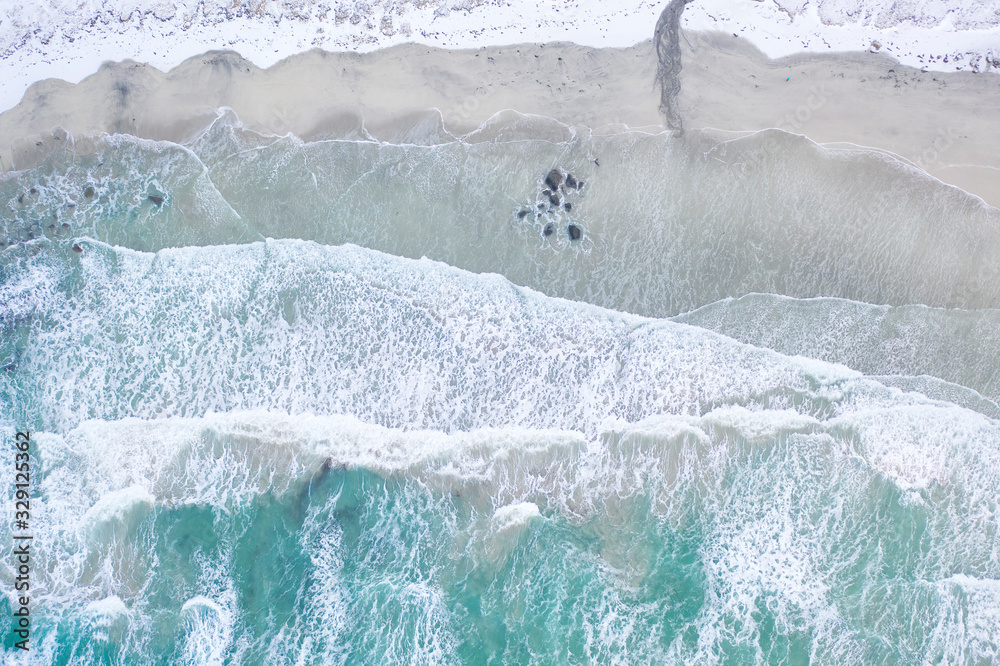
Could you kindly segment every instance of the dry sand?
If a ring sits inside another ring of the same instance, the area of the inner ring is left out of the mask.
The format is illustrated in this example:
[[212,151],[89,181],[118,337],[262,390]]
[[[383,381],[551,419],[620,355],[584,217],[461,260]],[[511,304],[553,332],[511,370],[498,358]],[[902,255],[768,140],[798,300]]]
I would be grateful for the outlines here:
[[[451,51],[409,44],[366,54],[309,51],[262,70],[232,52],[214,52],[190,59],[168,73],[134,62],[110,63],[77,85],[51,79],[34,84],[18,106],[0,115],[0,169],[29,167],[37,158],[39,139],[57,125],[78,137],[103,132],[126,132],[143,138],[183,141],[208,124],[221,106],[232,107],[249,128],[272,133],[293,133],[305,139],[369,135],[382,140],[405,140],[412,128],[426,121],[428,109],[440,109],[446,127],[456,135],[465,134],[502,109],[544,115],[601,132],[629,127],[662,132],[652,41],[625,49],[600,49],[561,43],[520,45]],[[824,143],[849,143],[889,151],[978,196],[1000,207],[1000,75],[965,73],[925,73],[876,54],[803,55],[772,61],[743,39],[717,33],[683,33],[680,108],[686,128],[746,132],[777,126]]]

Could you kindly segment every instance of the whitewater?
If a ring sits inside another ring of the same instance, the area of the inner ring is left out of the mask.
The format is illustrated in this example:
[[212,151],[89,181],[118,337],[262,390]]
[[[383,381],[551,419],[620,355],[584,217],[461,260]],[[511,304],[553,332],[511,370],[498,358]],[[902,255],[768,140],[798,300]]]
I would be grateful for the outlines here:
[[[997,210],[872,151],[821,148],[801,138],[768,132],[735,141],[631,132],[600,136],[509,113],[458,139],[424,128],[421,142],[402,144],[350,139],[311,142],[250,132],[231,111],[224,113],[186,146],[114,136],[57,149],[3,180],[2,327],[0,404],[8,424],[36,432],[42,585],[32,663],[388,663],[755,662],[941,661],[961,663],[994,659],[1000,571],[996,495],[1000,458],[997,365],[975,362],[984,352],[996,359]],[[557,188],[571,209],[550,202],[552,170],[577,182]],[[970,233],[982,239],[977,263],[962,261]]]
[[[587,126],[508,108],[469,131],[458,131],[441,109],[407,116],[376,135],[361,115],[318,136],[268,133],[226,107],[209,109],[183,138],[151,140],[120,129],[91,136],[54,127],[15,145],[16,167],[0,174],[0,439],[31,431],[32,650],[17,651],[13,562],[0,564],[0,622],[5,664],[703,664],[996,663],[1000,654],[1000,210],[885,150],[816,141],[778,128],[749,132]],[[992,31],[996,16],[977,4],[950,13],[933,4],[917,16],[875,4],[860,18],[840,4],[780,1],[754,11],[820,20],[833,35],[845,22],[888,30],[908,21],[930,31],[960,19],[965,30]],[[357,7],[262,3],[260,13],[236,12],[232,25],[300,11],[302,23]],[[463,9],[432,3],[372,4],[369,16],[425,12],[456,22]],[[85,3],[65,10],[63,35],[73,35],[95,10]],[[170,27],[188,10],[150,5],[135,11]],[[7,491],[0,541],[12,543],[14,505]],[[0,483],[15,488],[15,467],[3,460]],[[344,35],[367,25],[344,13]],[[645,6],[625,12],[637,23],[653,10]]]

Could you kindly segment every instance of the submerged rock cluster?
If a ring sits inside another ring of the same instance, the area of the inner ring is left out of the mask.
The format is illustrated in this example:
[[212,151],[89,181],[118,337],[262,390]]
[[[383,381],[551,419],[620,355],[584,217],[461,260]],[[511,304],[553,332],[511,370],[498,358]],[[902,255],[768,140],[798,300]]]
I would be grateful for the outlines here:
[[540,228],[541,235],[546,238],[554,236],[557,230],[563,228],[569,241],[579,241],[583,235],[583,228],[569,215],[574,209],[574,203],[569,200],[571,194],[578,194],[586,183],[572,174],[559,168],[552,168],[539,183],[534,205],[520,208],[515,214],[518,220],[525,221],[529,219]]
[[[15,197],[9,199],[5,208],[0,211],[0,249],[11,246],[22,245],[38,238],[62,239],[72,235],[81,208],[86,209],[94,205],[109,205],[109,192],[96,190],[97,184],[89,181],[82,190],[82,198],[72,190],[68,191],[57,186],[41,183],[26,188]],[[146,202],[154,210],[162,208],[168,201],[168,195],[157,189],[143,195],[138,194],[133,197],[133,206],[139,206]]]
[[42,194],[38,187],[32,186],[19,194],[16,198],[7,202],[7,210],[10,214],[10,220],[5,215],[0,220],[0,248],[23,244],[40,237],[59,238],[67,236],[72,227],[66,220],[72,218],[77,205],[75,201],[64,202],[55,206],[48,206],[40,202]]

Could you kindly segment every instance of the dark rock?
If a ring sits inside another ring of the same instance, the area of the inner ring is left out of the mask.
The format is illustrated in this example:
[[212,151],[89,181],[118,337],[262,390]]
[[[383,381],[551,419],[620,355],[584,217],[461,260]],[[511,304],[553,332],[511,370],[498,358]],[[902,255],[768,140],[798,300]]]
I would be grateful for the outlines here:
[[60,226],[64,229],[69,229],[70,227],[71,226],[67,223],[63,222]]
[[38,193],[38,191],[36,188],[32,187],[29,191],[33,195]]
[[93,187],[87,186],[89,187],[85,188],[84,193],[85,197],[90,198],[91,198],[95,195],[95,191]]
[[574,241],[580,239],[582,235],[582,231],[581,228],[574,224],[570,224],[567,229],[570,240]]
[[81,253],[83,252],[83,248],[78,244],[74,243],[72,247],[73,252]]
[[551,236],[554,232],[554,228],[553,224],[549,223],[550,224],[546,224],[543,230],[543,235],[546,237]]
[[545,179],[545,183],[551,190],[556,191],[563,182],[563,175],[559,169],[552,169],[547,175]]
[[24,202],[24,194],[22,193],[18,198],[17,200],[19,204],[23,204]]
[[577,189],[578,183],[574,176],[571,174],[567,174],[565,183],[568,188]]
[[148,195],[148,200],[158,207],[162,205],[164,201],[164,197],[157,195]]
[[565,202],[564,205],[564,210],[568,212],[572,210],[572,204],[569,202]]
[[554,194],[550,194],[548,197],[550,204],[555,207],[559,207],[561,203],[559,197]]
[[536,207],[540,210],[545,208],[547,206],[543,203],[539,203]]
[[530,211],[528,210],[522,210],[517,213],[518,220],[519,219],[523,219],[528,215]]

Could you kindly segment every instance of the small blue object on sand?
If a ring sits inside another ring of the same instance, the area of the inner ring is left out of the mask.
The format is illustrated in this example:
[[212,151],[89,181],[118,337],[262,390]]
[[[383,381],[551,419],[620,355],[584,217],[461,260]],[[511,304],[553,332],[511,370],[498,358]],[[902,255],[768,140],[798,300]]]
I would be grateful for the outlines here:
[[786,77],[786,82],[790,80],[790,77]]

